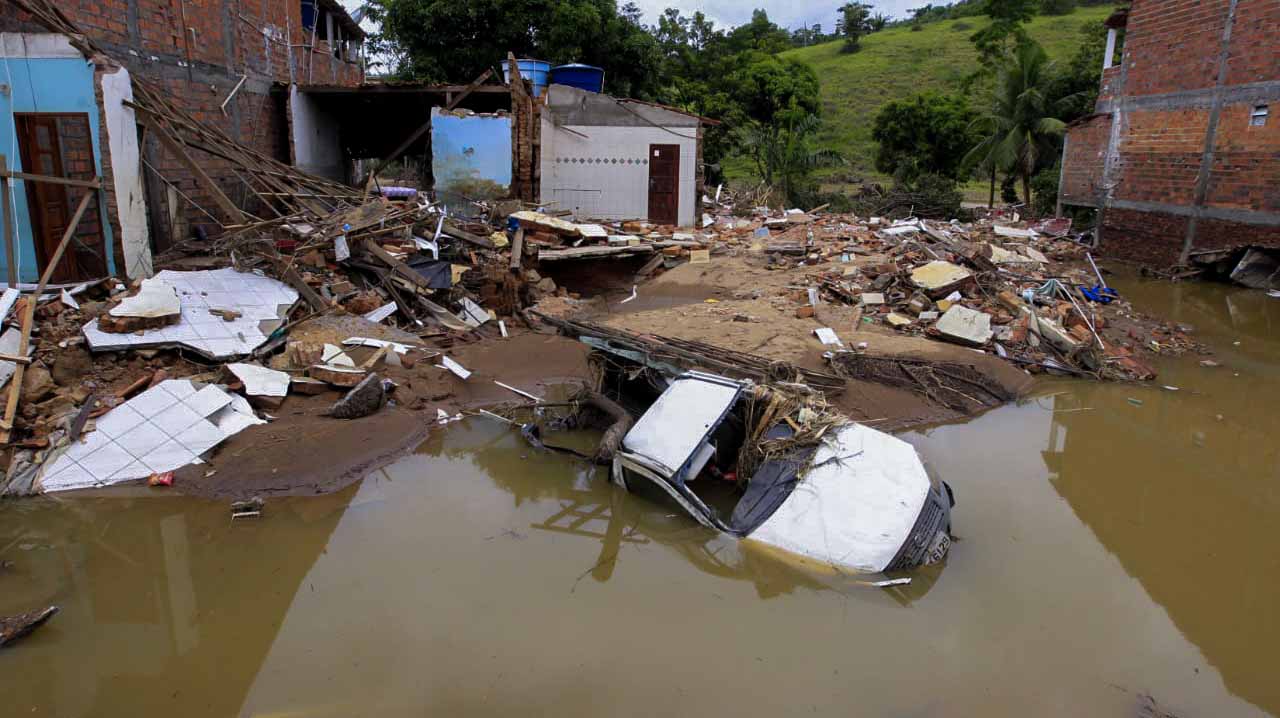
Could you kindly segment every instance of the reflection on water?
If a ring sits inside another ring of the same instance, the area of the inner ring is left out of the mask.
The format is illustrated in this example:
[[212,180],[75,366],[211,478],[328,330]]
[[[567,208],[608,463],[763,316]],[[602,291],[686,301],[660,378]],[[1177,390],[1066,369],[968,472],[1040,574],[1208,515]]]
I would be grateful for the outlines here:
[[[1148,693],[1180,716],[1246,716],[1280,712],[1270,654],[1280,629],[1270,607],[1280,595],[1280,557],[1269,528],[1280,524],[1272,408],[1280,397],[1275,326],[1280,301],[1217,287],[1131,284],[1124,293],[1200,327],[1224,366],[1205,370],[1192,357],[1162,365],[1162,382],[1180,388],[1045,382],[1036,398],[969,421],[905,435],[956,491],[955,544],[945,567],[932,567],[903,592],[868,589],[793,568],[610,486],[599,470],[557,454],[535,453],[507,428],[478,418],[435,437],[416,454],[334,496],[270,501],[261,520],[231,522],[227,505],[137,491],[0,504],[0,559],[15,565],[0,577],[0,614],[56,603],[64,611],[31,637],[0,652],[0,689],[10,715],[232,716],[794,714],[917,716],[1132,715],[1138,694]],[[556,436],[584,447],[591,436]]]

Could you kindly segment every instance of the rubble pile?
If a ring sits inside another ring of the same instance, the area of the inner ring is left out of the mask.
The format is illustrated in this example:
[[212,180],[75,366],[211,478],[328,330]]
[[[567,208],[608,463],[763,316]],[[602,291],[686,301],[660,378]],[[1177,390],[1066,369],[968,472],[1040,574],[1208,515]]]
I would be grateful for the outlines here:
[[1152,379],[1156,374],[1140,357],[1141,350],[1170,354],[1199,348],[1182,327],[1155,326],[1108,286],[1088,254],[1088,247],[1068,236],[1069,220],[1049,220],[1034,227],[1025,222],[986,218],[972,222],[857,217],[791,210],[780,213],[761,208],[735,214],[731,204],[707,201],[717,208],[717,216],[704,216],[710,255],[738,255],[783,271],[813,266],[806,286],[795,286],[788,297],[798,317],[812,317],[822,302],[854,307],[852,330],[863,324],[883,325],[898,332],[990,351],[1032,371],[1052,371],[1116,380]]

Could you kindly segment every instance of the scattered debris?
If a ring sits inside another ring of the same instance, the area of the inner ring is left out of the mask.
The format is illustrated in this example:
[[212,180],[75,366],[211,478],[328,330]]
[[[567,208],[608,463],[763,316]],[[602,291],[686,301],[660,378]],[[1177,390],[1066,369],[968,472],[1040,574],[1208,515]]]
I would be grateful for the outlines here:
[[386,388],[381,378],[375,373],[370,373],[352,389],[329,409],[328,414],[334,418],[345,419],[356,419],[371,415],[379,410],[386,402]]
[[0,617],[0,646],[4,646],[30,634],[59,612],[59,606],[50,606],[44,609],[7,617]]

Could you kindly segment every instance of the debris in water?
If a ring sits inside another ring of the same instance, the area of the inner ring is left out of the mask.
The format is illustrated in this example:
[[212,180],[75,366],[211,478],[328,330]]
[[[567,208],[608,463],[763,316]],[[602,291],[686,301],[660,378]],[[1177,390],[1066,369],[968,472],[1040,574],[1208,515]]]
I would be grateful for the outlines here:
[[0,617],[0,646],[4,646],[29,634],[43,624],[60,610],[58,606],[51,606],[42,610],[6,617]]
[[1135,398],[1128,398],[1127,401],[1131,404],[1135,406],[1141,406],[1145,403],[1143,401]]

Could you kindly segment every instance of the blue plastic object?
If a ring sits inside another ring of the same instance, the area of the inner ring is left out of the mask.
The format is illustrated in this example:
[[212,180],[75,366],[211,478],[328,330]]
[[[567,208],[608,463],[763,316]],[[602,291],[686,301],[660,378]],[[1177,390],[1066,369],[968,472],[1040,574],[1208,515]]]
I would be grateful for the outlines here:
[[1091,288],[1079,287],[1082,295],[1089,300],[1097,303],[1108,304],[1115,299],[1119,299],[1119,295],[1116,289],[1100,285]]
[[551,71],[550,83],[569,86],[596,93],[602,93],[604,81],[604,69],[597,67],[574,63],[555,67]]
[[[530,80],[535,98],[542,95],[548,84],[548,79],[551,72],[551,63],[534,59],[517,59],[517,66],[523,78]],[[509,66],[504,63],[504,81],[510,84],[510,73]]]

